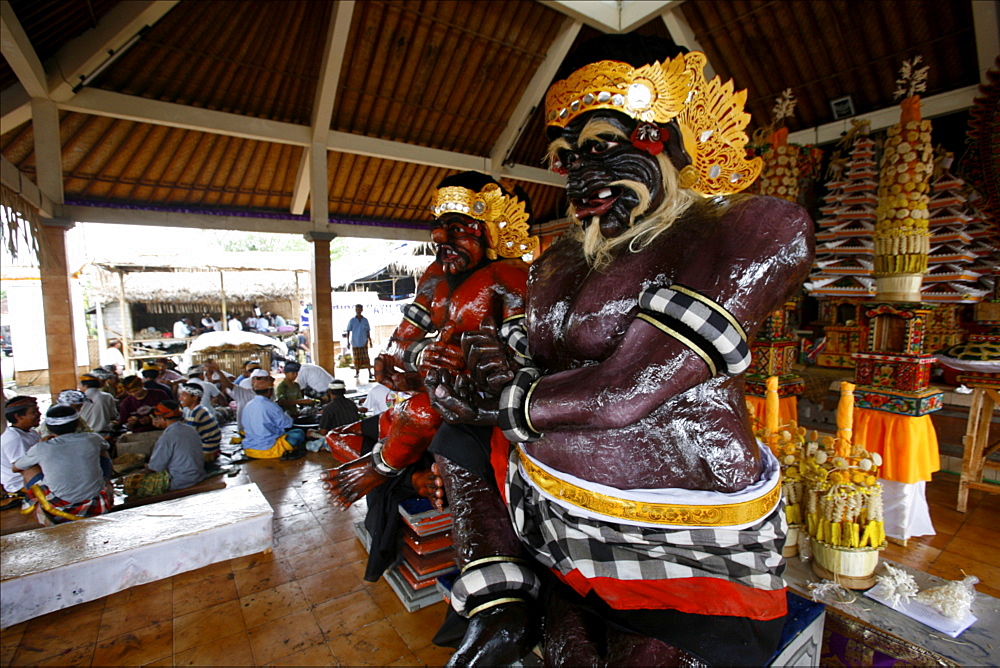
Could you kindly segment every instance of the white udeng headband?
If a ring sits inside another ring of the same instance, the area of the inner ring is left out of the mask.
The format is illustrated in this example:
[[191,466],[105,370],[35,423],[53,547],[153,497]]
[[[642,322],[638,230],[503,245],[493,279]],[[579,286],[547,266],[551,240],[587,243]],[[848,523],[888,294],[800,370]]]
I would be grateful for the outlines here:
[[79,419],[79,413],[75,411],[72,415],[58,417],[46,416],[44,421],[46,425],[53,426],[58,426],[68,424]]

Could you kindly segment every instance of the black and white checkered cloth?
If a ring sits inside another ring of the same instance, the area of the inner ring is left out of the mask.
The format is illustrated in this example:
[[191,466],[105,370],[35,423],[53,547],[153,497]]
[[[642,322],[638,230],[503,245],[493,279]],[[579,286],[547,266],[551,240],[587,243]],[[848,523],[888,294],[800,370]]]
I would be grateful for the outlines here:
[[498,423],[506,438],[512,442],[529,442],[540,439],[541,434],[532,429],[527,416],[529,392],[532,386],[542,375],[540,370],[534,367],[524,367],[515,374],[513,381],[504,388],[501,394],[499,405]]
[[750,367],[751,357],[746,334],[739,322],[724,308],[705,296],[678,284],[668,287],[650,288],[642,292],[639,298],[639,317],[684,343],[702,357],[714,375],[723,374],[738,375]]
[[482,602],[482,597],[494,595],[506,595],[517,594],[524,598],[536,599],[540,589],[540,580],[526,565],[512,561],[500,561],[490,563],[463,573],[453,584],[451,604],[457,613],[468,617],[467,601],[474,598]]
[[425,332],[432,333],[436,330],[429,311],[426,307],[417,303],[413,302],[403,307],[402,312],[404,319],[408,321]]
[[433,338],[429,337],[410,344],[404,352],[403,355],[404,368],[408,371],[413,372],[418,372],[419,368],[419,357],[425,348],[432,343]]
[[566,574],[577,568],[585,578],[611,578],[619,580],[656,580],[700,577],[721,578],[761,590],[774,591],[785,587],[781,575],[785,567],[781,554],[787,527],[782,503],[768,516],[750,528],[737,530],[713,528],[676,530],[638,527],[578,517],[559,505],[546,499],[518,471],[517,448],[513,448],[508,477],[508,496],[513,523],[522,541],[532,556],[544,565]]
[[509,318],[504,321],[501,326],[499,332],[501,339],[520,357],[524,359],[530,359],[525,321],[525,316],[521,314]]

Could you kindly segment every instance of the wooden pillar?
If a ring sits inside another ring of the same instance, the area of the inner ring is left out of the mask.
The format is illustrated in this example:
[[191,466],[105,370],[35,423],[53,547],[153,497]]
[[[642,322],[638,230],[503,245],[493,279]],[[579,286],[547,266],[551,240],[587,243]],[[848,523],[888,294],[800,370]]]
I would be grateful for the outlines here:
[[310,345],[312,353],[312,361],[332,373],[336,366],[336,357],[333,339],[330,252],[330,241],[337,236],[332,233],[314,231],[304,234],[306,240],[312,242],[313,248],[311,277],[312,281],[312,312],[310,322]]
[[45,332],[50,390],[53,398],[62,390],[77,387],[77,365],[75,355],[76,350],[69,273],[66,258],[65,232],[74,224],[48,221],[41,226],[43,236],[39,256]]
[[220,283],[221,307],[222,331],[228,331],[229,328],[228,323],[228,315],[227,300],[224,283],[224,275],[222,271],[219,272]]

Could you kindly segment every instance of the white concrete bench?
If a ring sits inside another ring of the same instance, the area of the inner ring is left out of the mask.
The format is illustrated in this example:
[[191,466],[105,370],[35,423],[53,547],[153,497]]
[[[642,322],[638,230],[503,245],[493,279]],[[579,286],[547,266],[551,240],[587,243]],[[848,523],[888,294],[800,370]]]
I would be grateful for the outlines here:
[[51,527],[4,536],[0,540],[0,629],[44,614],[103,597],[119,591],[226,560],[267,550],[272,547],[272,509],[254,483],[163,502]]

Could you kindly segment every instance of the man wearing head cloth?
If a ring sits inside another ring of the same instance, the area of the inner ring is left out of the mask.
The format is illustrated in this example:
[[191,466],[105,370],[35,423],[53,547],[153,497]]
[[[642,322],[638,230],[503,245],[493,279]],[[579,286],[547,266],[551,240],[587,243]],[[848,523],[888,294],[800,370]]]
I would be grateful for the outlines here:
[[202,388],[202,393],[200,402],[212,415],[218,417],[214,404],[216,400],[222,393],[215,384],[204,379],[204,368],[198,364],[190,367],[187,371],[188,378],[187,383],[196,385]]
[[[84,392],[74,389],[68,389],[59,392],[56,398],[55,405],[71,406],[78,414],[78,418],[76,422],[76,432],[80,433],[91,432],[95,431],[89,423],[83,416],[82,412],[82,408],[90,403]],[[47,423],[43,420],[38,430],[43,440],[52,437],[52,433],[48,428]]]
[[[476,172],[465,172],[442,179],[433,193],[431,208],[433,219],[431,236],[436,248],[436,259],[421,276],[413,302],[403,309],[404,318],[391,337],[386,351],[374,360],[376,380],[399,393],[423,389],[423,378],[428,370],[441,364],[460,369],[464,363],[459,339],[464,332],[482,328],[485,319],[496,323],[514,355],[523,343],[524,294],[528,267],[521,258],[535,249],[538,239],[529,235],[530,201],[520,188],[511,193],[489,176]],[[393,408],[390,431],[372,452],[329,473],[329,486],[335,503],[345,508],[390,478],[403,475],[406,468],[420,461],[442,421],[425,392],[419,391],[413,397]]]
[[118,419],[118,409],[116,401],[112,395],[100,389],[104,380],[93,372],[87,372],[80,376],[79,381],[81,390],[86,397],[80,409],[81,419],[91,426],[95,433],[106,434],[112,430],[112,423]]
[[[760,159],[746,159],[744,93],[703,77],[704,54],[681,51],[665,40],[626,35],[597,38],[571,57],[545,98],[552,168],[567,176],[567,196],[579,226],[576,234],[558,241],[531,267],[526,315],[531,359],[500,392],[500,423],[513,446],[505,486],[513,528],[490,480],[465,474],[447,476],[453,463],[442,463],[463,573],[453,588],[452,605],[471,618],[469,631],[453,663],[506,663],[533,646],[531,610],[546,609],[545,661],[554,664],[666,664],[692,657],[711,664],[765,664],[778,644],[786,608],[781,554],[785,531],[776,458],[752,437],[741,376],[749,364],[749,343],[766,317],[795,293],[810,270],[814,244],[811,222],[802,208],[782,200],[736,195],[759,175]],[[475,335],[467,364],[484,370],[478,386],[489,393],[502,347],[485,333]],[[470,394],[462,401],[444,384],[433,392],[454,419],[469,419],[477,413]]]
[[214,412],[205,407],[201,402],[204,390],[201,385],[193,383],[183,383],[178,388],[178,402],[182,408],[184,422],[196,430],[202,443],[202,451],[205,462],[214,462],[219,457],[221,442],[221,431]]
[[320,415],[318,431],[325,435],[333,429],[356,422],[361,418],[356,404],[345,396],[347,388],[343,380],[335,379],[330,382],[327,395],[329,400],[323,408]]
[[205,480],[205,475],[202,442],[198,432],[184,421],[180,404],[173,400],[164,400],[154,407],[152,414],[155,427],[164,430],[157,440],[146,468],[125,478],[124,489],[128,496],[141,498],[186,488]]
[[5,403],[4,410],[7,426],[0,438],[0,481],[7,492],[12,494],[25,488],[22,476],[13,470],[13,463],[39,442],[41,437],[36,429],[39,425],[41,417],[35,397],[29,396],[16,396]]
[[251,373],[252,388],[255,396],[244,408],[242,414],[242,422],[245,434],[242,444],[247,457],[258,459],[270,459],[274,458],[295,459],[305,455],[305,432],[301,429],[293,428],[293,419],[272,400],[274,380],[269,373],[259,368]]
[[22,474],[29,501],[35,506],[37,520],[44,525],[66,522],[102,514],[112,509],[113,497],[107,478],[111,472],[111,463],[108,454],[108,445],[100,436],[89,432],[76,432],[80,414],[72,405],[56,404],[46,412],[45,423],[52,437],[37,444],[14,462],[13,470]]

